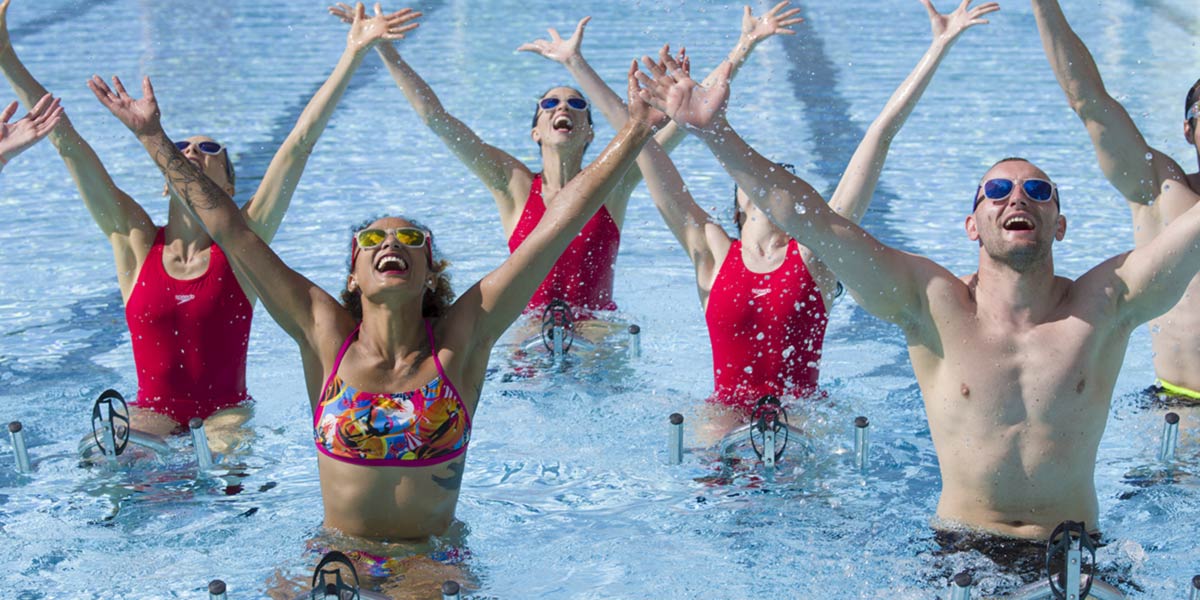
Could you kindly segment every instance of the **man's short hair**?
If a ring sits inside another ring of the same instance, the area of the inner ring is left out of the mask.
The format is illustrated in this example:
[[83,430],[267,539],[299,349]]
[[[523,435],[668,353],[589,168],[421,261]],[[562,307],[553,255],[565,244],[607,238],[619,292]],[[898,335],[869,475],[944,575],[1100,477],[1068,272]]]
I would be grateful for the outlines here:
[[1200,101],[1200,79],[1198,79],[1189,90],[1186,96],[1184,109],[1185,115],[1185,119],[1195,128],[1197,119],[1200,115],[1193,115],[1191,119],[1187,119],[1187,115],[1195,104]]

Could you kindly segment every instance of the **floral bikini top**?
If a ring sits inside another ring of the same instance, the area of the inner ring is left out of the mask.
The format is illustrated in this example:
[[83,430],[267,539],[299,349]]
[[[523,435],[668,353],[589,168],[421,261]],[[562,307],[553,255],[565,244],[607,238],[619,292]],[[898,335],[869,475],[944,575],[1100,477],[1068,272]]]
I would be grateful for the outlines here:
[[358,390],[346,384],[337,375],[340,364],[351,343],[356,339],[359,329],[355,328],[340,349],[314,414],[314,441],[320,452],[339,461],[368,466],[393,466],[416,467],[435,465],[454,459],[466,451],[470,439],[471,419],[460,395],[446,376],[438,358],[431,325],[426,320],[425,324],[438,376],[421,388],[401,393],[377,393]]

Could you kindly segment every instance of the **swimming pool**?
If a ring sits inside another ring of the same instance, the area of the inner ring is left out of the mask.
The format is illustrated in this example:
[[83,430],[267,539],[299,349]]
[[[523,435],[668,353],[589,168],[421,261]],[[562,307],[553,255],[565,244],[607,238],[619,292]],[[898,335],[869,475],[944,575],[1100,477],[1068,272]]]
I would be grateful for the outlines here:
[[[931,598],[945,588],[929,554],[939,474],[900,332],[842,301],[832,314],[821,377],[832,401],[811,410],[819,423],[814,462],[788,463],[776,484],[765,484],[747,472],[718,486],[694,481],[710,472],[711,453],[690,453],[680,467],[666,466],[667,415],[678,410],[690,418],[712,385],[707,340],[690,265],[641,189],[629,207],[615,295],[628,319],[642,325],[643,358],[604,377],[568,372],[506,382],[503,350],[482,398],[457,518],[467,526],[468,568],[489,597],[740,598],[763,594],[801,598]],[[260,308],[250,346],[248,387],[257,400],[254,440],[238,477],[195,479],[183,439],[181,456],[121,473],[78,469],[72,455],[95,395],[108,386],[130,393],[137,385],[109,252],[52,148],[43,144],[18,159],[0,179],[0,204],[14,226],[0,230],[0,381],[5,383],[4,419],[24,421],[39,472],[27,479],[0,467],[0,548],[11,558],[1,584],[23,598],[200,597],[211,577],[223,578],[235,598],[260,597],[276,571],[302,576],[316,562],[304,549],[320,528],[322,508],[296,347]],[[27,67],[57,94],[118,183],[158,218],[166,217],[161,178],[131,135],[97,103],[82,83],[91,73],[153,76],[170,135],[209,134],[232,145],[243,202],[311,93],[328,74],[344,43],[344,30],[316,3],[44,1],[17,0],[10,10],[11,36]],[[1130,245],[1128,211],[1097,169],[1088,139],[1064,101],[1045,61],[1027,3],[1011,1],[985,27],[963,35],[895,144],[865,227],[891,244],[929,256],[960,273],[973,269],[975,256],[961,229],[969,193],[986,167],[1002,156],[1027,155],[1061,183],[1070,229],[1057,254],[1059,272],[1071,276]],[[375,57],[366,60],[319,145],[274,246],[292,266],[331,290],[343,283],[347,227],[379,212],[418,216],[437,232],[460,290],[508,255],[494,209],[483,188],[417,120]],[[894,3],[883,20],[876,1],[848,0],[805,6],[800,36],[764,43],[735,82],[731,120],[766,155],[793,163],[819,190],[830,190],[866,126],[928,45],[928,24],[919,3]],[[469,2],[425,2],[422,28],[399,48],[455,112],[488,141],[533,164],[537,155],[525,127],[537,95],[568,78],[559,65],[510,50],[553,27],[568,31],[584,13],[566,3],[532,1],[517,8]],[[1132,339],[1096,468],[1103,529],[1111,542],[1100,558],[1127,564],[1149,598],[1180,597],[1197,566],[1195,524],[1200,513],[1196,438],[1185,433],[1174,484],[1143,487],[1126,474],[1154,467],[1162,411],[1143,409],[1139,392],[1154,379],[1145,330]],[[1095,54],[1109,87],[1126,106],[1152,144],[1189,165],[1178,122],[1180,96],[1195,79],[1200,28],[1184,0],[1063,0],[1068,17]],[[676,0],[668,3],[620,2],[595,7],[583,50],[597,71],[618,86],[629,59],[667,41],[687,46],[700,71],[725,55],[736,36],[741,5]],[[673,155],[700,204],[725,212],[732,185],[706,149],[689,141]],[[860,413],[872,417],[874,463],[866,477],[850,470],[851,419]],[[1195,432],[1200,416],[1184,412],[1183,428]],[[103,30],[104,44],[75,34]]]

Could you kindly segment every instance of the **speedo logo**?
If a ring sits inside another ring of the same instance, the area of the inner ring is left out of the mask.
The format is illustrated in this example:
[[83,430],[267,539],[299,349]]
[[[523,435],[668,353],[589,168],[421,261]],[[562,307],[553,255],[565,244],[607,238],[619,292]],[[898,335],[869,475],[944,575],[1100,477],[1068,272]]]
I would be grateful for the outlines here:
[[772,291],[771,288],[752,288],[751,292],[754,298],[759,298],[764,296]]
[[195,294],[178,294],[174,296],[178,304],[181,305],[187,303],[195,298]]

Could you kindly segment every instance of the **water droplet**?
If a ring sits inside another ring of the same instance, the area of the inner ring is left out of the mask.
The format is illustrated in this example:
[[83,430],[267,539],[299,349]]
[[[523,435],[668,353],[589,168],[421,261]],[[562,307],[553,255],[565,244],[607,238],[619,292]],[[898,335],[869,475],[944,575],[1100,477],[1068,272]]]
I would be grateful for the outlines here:
[[793,206],[796,213],[801,215],[806,214],[807,210],[806,206],[801,203],[797,203]]
[[1151,152],[1147,152],[1145,155],[1145,160],[1149,161],[1152,160],[1153,156]]
[[746,374],[750,374],[754,371],[753,370],[751,366],[746,366],[743,370]]
[[755,339],[760,341],[764,339],[765,336],[763,332],[760,332],[756,335]]

